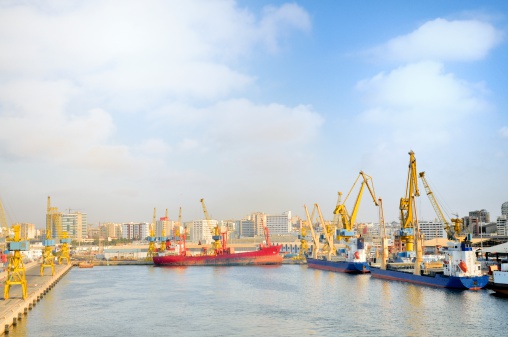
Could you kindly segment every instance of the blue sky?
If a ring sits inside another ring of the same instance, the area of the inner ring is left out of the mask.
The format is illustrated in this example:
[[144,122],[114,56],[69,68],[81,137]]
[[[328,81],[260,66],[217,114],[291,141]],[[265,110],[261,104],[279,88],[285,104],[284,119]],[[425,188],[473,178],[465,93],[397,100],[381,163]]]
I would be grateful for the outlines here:
[[[278,214],[289,210],[304,217],[303,205],[319,204],[326,219],[331,219],[339,190],[346,195],[361,170],[372,176],[377,196],[383,199],[386,221],[398,220],[399,199],[404,196],[410,149],[415,152],[418,171],[424,172],[445,213],[466,216],[470,210],[488,209],[493,220],[500,214],[501,203],[508,201],[508,187],[507,40],[508,5],[503,1],[433,1],[404,3],[399,1],[214,1],[0,1],[0,194],[10,222],[31,222],[43,228],[47,195],[62,212],[71,209],[87,212],[91,223],[105,222],[150,221],[155,206],[159,217],[168,209],[170,218],[176,219],[181,206],[185,222],[204,217],[199,200],[204,197],[210,215],[217,219],[239,219],[253,212]],[[377,222],[377,210],[367,192],[363,198],[357,220]],[[420,181],[419,218],[430,221],[436,217]]]

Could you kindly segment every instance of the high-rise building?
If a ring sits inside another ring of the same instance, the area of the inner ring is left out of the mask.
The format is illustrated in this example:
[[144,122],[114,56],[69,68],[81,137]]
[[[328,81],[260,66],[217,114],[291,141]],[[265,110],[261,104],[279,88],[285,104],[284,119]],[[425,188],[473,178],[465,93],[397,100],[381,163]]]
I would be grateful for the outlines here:
[[446,232],[442,223],[441,222],[429,221],[420,221],[418,222],[419,228],[421,233],[424,234],[424,240],[428,240],[436,238],[446,238],[447,236]]
[[85,213],[77,212],[75,213],[61,214],[61,228],[52,228],[52,236],[59,239],[63,238],[65,232],[67,233],[67,237],[73,239],[80,241],[87,236],[87,214]]
[[190,237],[192,241],[196,242],[200,241],[203,243],[211,244],[212,240],[212,233],[213,229],[217,226],[218,222],[217,220],[204,220],[194,220],[192,225],[190,229]]
[[508,234],[507,226],[508,224],[508,215],[501,215],[501,216],[497,218],[497,224],[496,222],[497,228],[497,235],[502,236],[507,236]]
[[139,240],[143,240],[148,236],[149,232],[149,224],[147,223],[126,223],[122,224],[122,238],[126,239]]
[[508,201],[506,202],[504,202],[501,207],[501,215],[507,215],[508,217]]
[[292,229],[291,216],[291,211],[287,211],[280,215],[266,215],[266,225],[269,230],[271,235],[278,234],[285,234],[290,233]]
[[30,239],[34,239],[36,236],[36,232],[35,225],[30,223],[20,223],[20,232],[21,238]]

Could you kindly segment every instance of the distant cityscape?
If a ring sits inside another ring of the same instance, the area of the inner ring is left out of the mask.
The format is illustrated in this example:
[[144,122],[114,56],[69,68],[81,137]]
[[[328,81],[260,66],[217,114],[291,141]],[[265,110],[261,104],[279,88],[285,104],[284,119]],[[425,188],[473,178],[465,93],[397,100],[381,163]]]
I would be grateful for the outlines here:
[[[167,217],[161,217],[151,223],[146,222],[136,223],[115,223],[109,222],[96,225],[88,224],[88,218],[87,213],[79,212],[71,212],[67,213],[57,212],[59,220],[51,223],[51,238],[60,239],[66,236],[76,242],[83,243],[92,242],[99,239],[109,241],[118,239],[143,241],[150,235],[152,230],[155,237],[173,237],[177,230],[185,231],[189,242],[211,243],[212,239],[212,229],[218,224],[227,230],[231,239],[252,238],[262,236],[265,224],[273,237],[284,235],[293,235],[297,237],[306,220],[292,215],[291,211],[273,215],[260,212],[253,213],[239,220],[229,220],[201,219],[180,223],[181,220],[172,220]],[[466,216],[462,218],[465,232],[470,233],[475,237],[498,238],[497,242],[507,242],[508,201],[501,204],[501,214],[495,221],[491,221],[490,214],[486,209],[472,211]],[[447,234],[442,221],[419,221],[420,230],[425,235],[425,239],[446,238]],[[357,223],[354,228],[367,239],[373,241],[380,236],[380,228],[379,223]],[[20,223],[21,229],[21,236],[29,240],[39,240],[46,237],[46,229],[36,229],[34,224],[28,223]],[[311,219],[313,227],[319,234],[326,225],[338,220],[326,220],[322,225],[317,217],[316,219]],[[394,221],[386,224],[386,234],[391,237],[394,232],[400,229],[400,223]],[[10,234],[10,228],[2,226],[2,233],[4,238]]]

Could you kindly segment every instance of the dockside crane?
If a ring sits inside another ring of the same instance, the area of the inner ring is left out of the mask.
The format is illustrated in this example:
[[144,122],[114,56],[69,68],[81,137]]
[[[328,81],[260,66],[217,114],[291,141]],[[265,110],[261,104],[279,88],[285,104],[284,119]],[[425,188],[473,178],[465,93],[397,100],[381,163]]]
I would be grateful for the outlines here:
[[159,251],[162,252],[166,250],[166,243],[167,239],[166,232],[166,226],[169,221],[168,213],[168,209],[166,207],[165,216],[164,220],[165,219],[162,224],[161,234],[160,241],[160,246]]
[[149,244],[147,252],[146,261],[152,261],[156,253],[156,247],[155,243],[156,239],[155,235],[156,215],[156,208],[154,208],[152,222],[150,226],[150,235],[146,238],[149,242]]
[[[68,235],[67,231],[63,231],[62,229],[62,225],[61,221],[57,221],[54,225],[57,232],[57,237],[59,240],[61,245],[60,248],[60,252],[58,258],[58,263],[61,265],[65,259],[68,265],[69,263],[70,265],[70,245],[72,241],[72,239],[68,237]],[[68,208],[68,212],[72,211]]]
[[53,228],[61,228],[61,214],[59,212],[57,207],[51,207],[51,203],[50,196],[48,196],[47,201],[46,224],[46,238],[43,242],[44,248],[42,252],[42,260],[40,270],[40,275],[44,277],[44,272],[45,268],[51,268],[52,275],[56,274],[55,273],[55,268],[54,264],[55,256],[54,257],[53,252],[55,245],[55,241],[52,237]]
[[386,270],[387,263],[388,257],[388,238],[386,234],[386,227],[384,217],[384,212],[382,200],[381,198],[378,199],[379,209],[379,225],[380,227],[381,245],[382,252],[380,268],[384,270]]
[[304,205],[304,207],[306,214],[307,220],[306,222],[308,227],[310,228],[313,241],[314,245],[312,252],[312,258],[317,258],[317,256],[319,249],[319,239],[318,235],[314,231],[312,218],[309,214],[308,209],[306,205]]
[[27,284],[25,267],[22,258],[21,251],[26,251],[30,250],[29,243],[25,238],[21,238],[21,227],[18,223],[12,226],[14,233],[14,237],[7,240],[8,248],[12,253],[9,257],[9,261],[4,289],[4,299],[9,299],[10,286],[18,284],[22,286],[22,296],[25,300],[27,296]]
[[297,256],[293,257],[294,260],[298,260],[302,261],[306,259],[306,254],[308,251],[309,247],[308,243],[306,239],[307,233],[306,227],[304,221],[300,221],[300,232],[299,236],[300,244],[300,248],[299,252]]
[[[336,230],[336,226],[335,223],[325,223],[322,214],[321,210],[318,204],[316,202],[315,207],[316,211],[317,210],[321,226],[324,230],[323,236],[325,241],[322,250],[323,253],[327,255],[327,259],[330,260],[332,255],[336,255],[336,250],[334,244],[334,234]],[[340,194],[339,196],[339,202],[340,200]]]
[[406,251],[414,251],[415,230],[418,228],[417,220],[415,198],[419,196],[419,192],[417,179],[416,160],[413,150],[409,152],[410,157],[405,196],[400,199],[400,204],[399,208],[400,212],[401,229],[397,234],[402,242],[406,243]]
[[462,233],[463,224],[463,220],[458,218],[452,218],[451,221],[453,224],[453,228],[451,227],[449,222],[444,215],[429,185],[425,176],[425,172],[420,172],[419,175],[424,185],[426,192],[433,207],[439,219],[443,224],[445,230],[447,234],[447,238],[454,241],[458,239],[457,234]]
[[[355,231],[353,230],[360,204],[364,189],[366,185],[371,195],[375,205],[378,206],[378,203],[376,199],[372,178],[366,174],[361,170],[352,187],[343,202],[337,205],[334,211],[334,214],[338,214],[342,222],[342,228],[337,230],[337,240],[343,240],[348,243],[350,239],[356,237]],[[361,177],[362,179],[359,191],[355,202],[351,214],[347,211],[345,204],[355,187],[355,186]]]
[[0,198],[0,226],[2,230],[2,234],[4,230],[7,232],[8,232],[9,226],[7,220],[5,211],[3,207],[2,201]]
[[[228,233],[221,233],[221,232],[219,224],[218,222],[215,227],[212,230],[212,249],[214,254],[218,254],[222,253],[225,248],[226,250],[226,245],[225,236]],[[210,227],[211,219],[208,213],[204,200],[204,198],[201,198],[200,200],[207,223]]]

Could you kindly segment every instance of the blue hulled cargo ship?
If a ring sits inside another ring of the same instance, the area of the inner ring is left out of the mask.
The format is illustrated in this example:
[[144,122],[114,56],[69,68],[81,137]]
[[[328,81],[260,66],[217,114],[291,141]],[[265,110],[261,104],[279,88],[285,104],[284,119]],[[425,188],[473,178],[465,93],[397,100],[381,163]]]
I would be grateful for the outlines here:
[[355,274],[370,273],[370,266],[365,262],[353,262],[333,260],[307,258],[307,264],[309,268],[331,271],[336,272],[341,272],[346,273]]
[[371,273],[372,277],[376,278],[406,282],[410,283],[444,288],[477,290],[485,288],[489,280],[489,275],[483,275],[481,271],[481,266],[478,262],[475,254],[472,249],[470,240],[466,239],[460,243],[456,241],[449,242],[442,252],[445,256],[442,269],[433,270],[429,270],[418,264],[418,262],[411,264],[388,263],[385,269],[371,267]]
[[360,237],[361,238],[350,238],[347,244],[348,253],[344,256],[333,257],[328,259],[324,257],[320,259],[316,258],[307,258],[307,263],[308,267],[317,269],[354,274],[370,273],[370,267],[366,260],[366,255],[364,239]]

